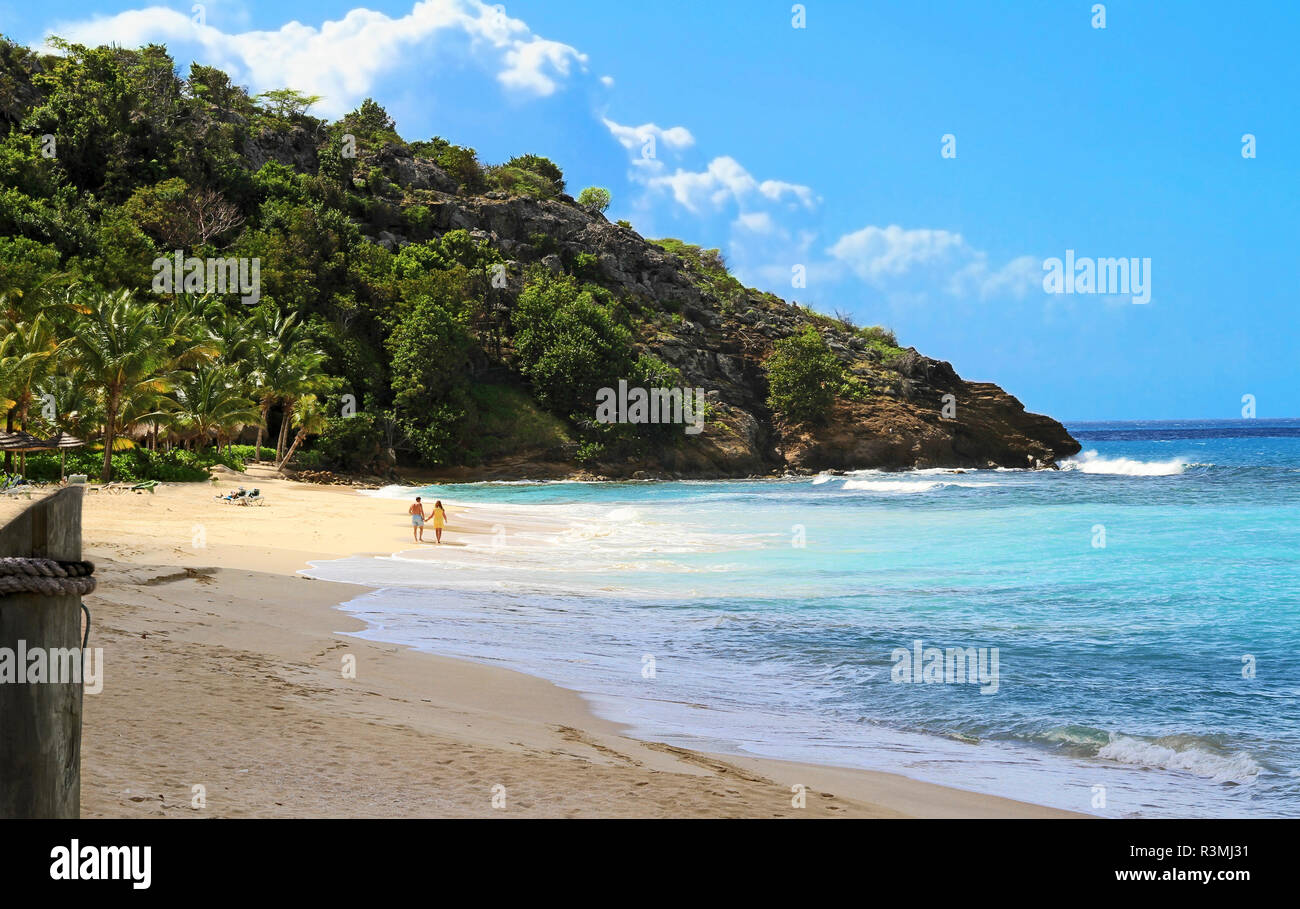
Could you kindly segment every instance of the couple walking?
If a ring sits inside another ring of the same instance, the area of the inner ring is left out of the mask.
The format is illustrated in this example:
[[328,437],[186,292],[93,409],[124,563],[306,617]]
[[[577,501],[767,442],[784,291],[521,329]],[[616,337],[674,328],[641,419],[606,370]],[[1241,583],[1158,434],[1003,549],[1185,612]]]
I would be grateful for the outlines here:
[[415,502],[408,510],[413,528],[413,537],[416,542],[423,542],[423,534],[425,521],[431,517],[436,537],[436,542],[440,544],[442,532],[447,519],[445,511],[440,500],[436,501],[430,515],[425,515],[421,497],[416,497]]

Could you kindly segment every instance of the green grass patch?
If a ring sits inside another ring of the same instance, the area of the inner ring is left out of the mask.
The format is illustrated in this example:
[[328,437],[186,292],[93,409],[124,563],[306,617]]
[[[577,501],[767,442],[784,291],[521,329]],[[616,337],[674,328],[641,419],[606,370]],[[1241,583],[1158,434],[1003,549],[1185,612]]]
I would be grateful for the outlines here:
[[479,459],[487,459],[529,450],[543,450],[556,448],[571,441],[567,426],[563,420],[541,409],[525,391],[514,386],[485,384],[472,386],[470,393],[476,409],[475,447],[472,454]]

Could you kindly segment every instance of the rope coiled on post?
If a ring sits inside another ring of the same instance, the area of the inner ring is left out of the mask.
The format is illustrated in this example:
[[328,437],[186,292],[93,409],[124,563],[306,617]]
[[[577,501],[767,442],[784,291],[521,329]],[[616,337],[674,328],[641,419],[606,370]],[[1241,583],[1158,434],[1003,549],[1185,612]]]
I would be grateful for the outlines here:
[[61,561],[40,558],[0,557],[0,595],[24,593],[53,596],[66,595],[83,596],[92,592],[97,585],[93,577],[94,565],[88,561]]

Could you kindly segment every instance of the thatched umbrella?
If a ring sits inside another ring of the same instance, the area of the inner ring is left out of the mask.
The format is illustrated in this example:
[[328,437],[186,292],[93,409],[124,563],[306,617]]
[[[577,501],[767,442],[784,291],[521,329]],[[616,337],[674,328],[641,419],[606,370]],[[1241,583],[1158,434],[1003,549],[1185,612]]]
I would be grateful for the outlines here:
[[85,442],[65,432],[61,431],[49,439],[47,443],[51,448],[60,450],[60,460],[61,466],[60,481],[64,480],[66,461],[66,450],[85,446]]
[[53,446],[47,441],[20,430],[13,431],[0,431],[0,451],[14,451],[20,453],[20,473],[25,476],[25,456],[28,451],[34,451],[51,450]]

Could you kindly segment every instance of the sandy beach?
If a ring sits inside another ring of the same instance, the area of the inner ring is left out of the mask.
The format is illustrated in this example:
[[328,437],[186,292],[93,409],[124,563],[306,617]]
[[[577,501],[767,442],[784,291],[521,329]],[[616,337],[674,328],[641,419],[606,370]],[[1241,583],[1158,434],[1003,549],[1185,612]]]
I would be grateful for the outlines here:
[[[366,592],[364,587],[311,580],[298,574],[312,560],[413,549],[404,502],[361,495],[353,488],[310,485],[277,479],[254,471],[210,484],[164,484],[154,494],[90,493],[84,499],[85,557],[96,562],[100,588],[86,601],[95,618],[89,646],[104,648],[104,690],[85,699],[81,811],[87,817],[979,817],[1061,817],[1067,812],[878,773],[701,753],[631,737],[590,711],[581,696],[528,675],[351,637],[363,624],[334,607]],[[451,521],[442,558],[455,558],[455,546],[508,520],[448,502]],[[260,487],[268,501],[260,508],[215,503],[213,494],[239,485]],[[22,500],[0,500],[0,521],[26,505]],[[791,804],[795,786],[807,787],[804,807]],[[343,671],[354,660],[355,678]]]

